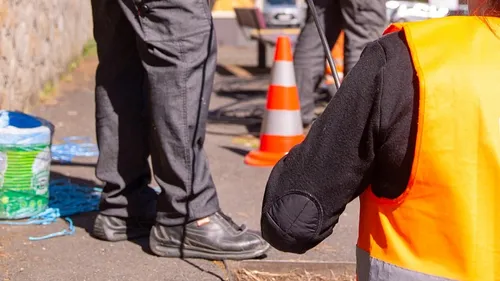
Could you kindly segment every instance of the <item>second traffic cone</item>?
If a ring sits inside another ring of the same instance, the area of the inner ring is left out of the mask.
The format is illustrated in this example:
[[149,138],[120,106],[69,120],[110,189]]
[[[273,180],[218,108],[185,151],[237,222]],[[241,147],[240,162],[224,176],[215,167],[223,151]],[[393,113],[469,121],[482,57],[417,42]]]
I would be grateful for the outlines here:
[[291,45],[288,37],[284,36],[280,36],[277,40],[274,62],[271,73],[271,83],[268,89],[266,109],[263,120],[260,137],[260,146],[258,150],[254,150],[247,154],[244,160],[246,164],[256,166],[273,166],[295,146],[304,140],[304,136],[301,116],[299,99],[294,72]]
[[[337,72],[339,76],[339,80],[340,78],[341,82],[344,76],[344,38],[345,36],[343,31],[341,31],[334,46],[331,51],[332,57],[335,63]],[[326,64],[326,68],[325,72],[326,82],[327,85],[334,84],[334,80],[332,72],[328,63],[329,62],[325,62]]]

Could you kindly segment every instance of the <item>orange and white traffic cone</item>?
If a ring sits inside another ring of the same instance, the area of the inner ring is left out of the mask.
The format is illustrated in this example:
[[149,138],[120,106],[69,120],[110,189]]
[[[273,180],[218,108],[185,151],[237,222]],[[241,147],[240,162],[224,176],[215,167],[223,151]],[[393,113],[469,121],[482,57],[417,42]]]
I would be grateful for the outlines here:
[[[342,82],[344,75],[344,33],[342,30],[338,37],[336,43],[332,49],[331,54],[336,66],[336,69],[339,76],[339,78]],[[328,63],[326,61],[325,80],[326,85],[331,85],[335,84],[332,72]]]
[[244,160],[246,164],[254,166],[273,166],[296,145],[300,143],[304,140],[304,136],[300,110],[300,103],[295,78],[291,45],[288,37],[284,36],[280,36],[277,40],[274,62],[271,74],[271,83],[268,89],[266,109],[263,120],[260,137],[260,148],[247,154]]

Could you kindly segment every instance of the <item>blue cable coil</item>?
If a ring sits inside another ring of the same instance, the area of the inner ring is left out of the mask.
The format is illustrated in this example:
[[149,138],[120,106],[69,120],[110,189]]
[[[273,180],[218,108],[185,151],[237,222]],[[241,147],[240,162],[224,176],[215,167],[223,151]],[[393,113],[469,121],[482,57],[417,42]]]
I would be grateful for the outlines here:
[[[60,217],[59,209],[49,208],[43,212],[39,214],[32,217],[26,221],[22,222],[14,222],[0,221],[0,224],[7,225],[45,225],[53,223]],[[29,237],[29,240],[33,241],[37,241],[65,235],[71,235],[75,233],[75,229],[72,221],[69,217],[64,219],[69,223],[69,229],[65,229],[61,231],[43,236],[37,237]]]
[[[76,231],[72,220],[67,216],[83,213],[95,211],[99,210],[99,204],[102,192],[102,188],[84,186],[72,183],[69,179],[57,179],[50,181],[49,190],[49,199],[48,208],[42,212],[29,218],[28,220],[20,222],[16,221],[0,221],[0,225],[45,225],[54,223],[59,218],[63,217],[69,224],[68,228],[58,232],[38,237],[29,237],[29,240],[36,241],[67,235],[73,235]],[[63,162],[71,162],[74,157],[93,157],[99,155],[97,145],[93,144],[89,137],[68,137],[63,139],[63,144],[51,145],[52,160]],[[152,187],[158,194],[161,191],[159,187]]]
[[94,211],[98,210],[102,189],[98,187],[92,187],[84,186],[72,183],[67,179],[59,179],[51,181],[49,189],[50,198],[49,199],[49,207],[51,208],[58,209],[60,217],[65,217],[77,214]]
[[[58,179],[50,181],[49,191],[50,195],[49,202],[49,208],[25,221],[0,221],[0,225],[47,225],[56,222],[58,218],[64,217],[69,225],[68,229],[38,237],[29,237],[29,240],[34,241],[43,240],[60,236],[73,235],[76,231],[72,220],[67,216],[83,213],[95,211],[99,210],[99,204],[101,195],[103,189],[98,187],[91,187],[83,186],[71,183],[69,179]],[[158,195],[162,190],[156,186],[152,188]]]
[[74,136],[72,137],[62,138],[63,144],[54,144],[51,146],[52,160],[59,161],[63,163],[67,163],[72,161],[74,157],[94,157],[99,155],[99,153],[97,145],[93,143],[89,137],[83,137]]
[[95,211],[98,209],[102,189],[97,187],[92,188],[71,183],[68,179],[59,179],[50,181],[49,192],[50,196],[49,201],[49,208],[42,212],[29,218],[28,220],[20,222],[14,221],[0,221],[0,225],[46,225],[56,222],[58,218],[65,217],[65,220],[69,223],[69,228],[58,232],[39,237],[29,237],[29,240],[36,241],[67,235],[73,235],[75,232],[73,221],[67,217],[76,214]]

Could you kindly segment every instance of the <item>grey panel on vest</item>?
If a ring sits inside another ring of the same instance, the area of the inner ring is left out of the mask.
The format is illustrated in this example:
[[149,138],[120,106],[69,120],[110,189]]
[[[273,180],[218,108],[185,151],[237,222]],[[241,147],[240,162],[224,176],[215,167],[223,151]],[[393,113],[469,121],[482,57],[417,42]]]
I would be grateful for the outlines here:
[[365,251],[359,248],[356,249],[357,257],[357,271],[358,281],[428,281],[454,281],[451,279],[443,278],[414,271],[406,269],[400,267],[383,261],[372,257]]

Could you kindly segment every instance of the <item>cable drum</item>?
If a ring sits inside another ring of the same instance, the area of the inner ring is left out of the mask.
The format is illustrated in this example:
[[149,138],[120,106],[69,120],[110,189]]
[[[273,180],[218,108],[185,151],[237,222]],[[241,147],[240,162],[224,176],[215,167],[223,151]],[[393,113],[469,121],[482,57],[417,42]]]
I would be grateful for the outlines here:
[[49,185],[51,154],[51,129],[38,118],[20,112],[0,111],[0,219],[21,219],[33,216],[46,210],[48,206],[49,194]]

